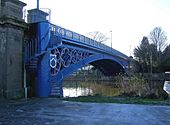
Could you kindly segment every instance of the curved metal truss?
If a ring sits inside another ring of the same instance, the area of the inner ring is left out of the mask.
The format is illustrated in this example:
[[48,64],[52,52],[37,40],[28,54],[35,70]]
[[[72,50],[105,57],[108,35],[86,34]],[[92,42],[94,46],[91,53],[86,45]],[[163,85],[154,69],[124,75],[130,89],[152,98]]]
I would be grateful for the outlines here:
[[89,53],[89,52],[77,49],[66,48],[66,47],[64,48],[59,48],[52,50],[51,49],[50,56],[50,61],[51,75],[56,75],[58,72],[64,68],[67,68],[68,67],[72,64],[74,64],[90,56],[91,55],[93,54],[91,53]]

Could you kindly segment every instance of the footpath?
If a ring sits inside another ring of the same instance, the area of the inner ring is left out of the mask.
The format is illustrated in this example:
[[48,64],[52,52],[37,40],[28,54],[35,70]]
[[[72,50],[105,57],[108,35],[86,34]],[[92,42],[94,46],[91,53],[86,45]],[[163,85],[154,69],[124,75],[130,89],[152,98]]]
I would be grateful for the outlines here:
[[106,103],[88,103],[74,102],[64,101],[59,99],[53,98],[34,98],[36,99],[18,100],[0,100],[0,125],[170,125],[170,106],[145,105],[126,104]]

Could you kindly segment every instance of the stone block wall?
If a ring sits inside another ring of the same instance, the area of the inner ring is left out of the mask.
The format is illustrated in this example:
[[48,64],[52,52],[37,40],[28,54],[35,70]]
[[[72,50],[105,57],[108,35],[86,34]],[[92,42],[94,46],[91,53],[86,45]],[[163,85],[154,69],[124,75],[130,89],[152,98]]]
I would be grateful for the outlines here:
[[23,14],[23,10],[22,10],[23,8],[26,4],[18,0],[1,0],[1,11],[0,15],[3,17],[7,17],[12,18],[18,20],[22,20]]
[[18,0],[1,0],[1,10],[2,10],[0,14],[0,97],[7,98],[17,98],[22,96],[24,91],[23,86],[23,70],[24,56],[23,52],[24,36],[24,31],[27,26],[25,22],[22,19],[22,9],[25,4],[21,2]]
[[0,86],[1,92],[0,90],[0,95],[5,97],[8,98],[12,98],[16,96],[19,96],[20,93],[22,93],[23,87],[22,88],[23,78],[23,41],[24,33],[22,28],[14,27],[16,26],[4,25],[0,25],[0,61],[1,59],[0,64],[1,67],[0,72]]
[[5,86],[6,80],[6,67],[5,69],[6,65],[6,46],[7,42],[6,38],[5,29],[4,28],[0,26],[0,97],[3,97],[4,93],[3,95],[5,88],[6,90]]

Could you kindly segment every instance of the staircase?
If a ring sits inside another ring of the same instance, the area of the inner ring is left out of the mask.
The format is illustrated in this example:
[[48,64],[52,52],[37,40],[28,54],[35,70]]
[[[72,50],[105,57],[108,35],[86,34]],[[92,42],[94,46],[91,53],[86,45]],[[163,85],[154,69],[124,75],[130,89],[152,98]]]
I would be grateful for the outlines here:
[[35,71],[37,69],[38,59],[39,61],[38,57],[32,59],[27,63],[26,64],[26,69],[29,71]]
[[50,96],[53,97],[62,97],[63,96],[62,83],[59,79],[61,79],[62,75],[58,74],[57,75],[51,76],[51,91]]
[[50,96],[53,97],[61,97],[60,90],[60,85],[54,84],[52,84]]
[[[60,46],[62,45],[62,38],[61,34],[59,34],[56,30],[56,26],[54,26],[52,31],[50,28],[47,32],[43,32],[44,36],[41,36],[41,38],[37,39],[37,34],[30,34],[33,38],[25,40],[25,44],[24,48],[25,54],[25,65],[26,69],[30,74],[34,71],[37,76],[37,71],[39,70],[38,63],[42,63],[40,62],[39,62],[42,56],[47,52],[49,52],[56,49]],[[45,93],[50,94],[51,97],[62,97],[63,93],[62,88],[61,78],[62,78],[58,73],[57,75],[49,77],[50,81],[45,81],[48,82],[49,82],[49,88],[51,87],[50,93],[48,88],[47,92]],[[35,79],[44,79],[40,77],[41,78],[35,76]],[[49,40],[44,42],[46,43],[43,43],[46,39],[46,38]],[[50,35],[50,37],[49,39],[48,35]],[[36,82],[39,81],[40,80],[36,80]],[[51,70],[49,69],[48,69],[49,71]],[[38,84],[42,84],[40,83],[39,83]],[[40,68],[42,68],[41,66]],[[41,89],[40,87],[39,89]],[[50,34],[49,33],[50,31]]]

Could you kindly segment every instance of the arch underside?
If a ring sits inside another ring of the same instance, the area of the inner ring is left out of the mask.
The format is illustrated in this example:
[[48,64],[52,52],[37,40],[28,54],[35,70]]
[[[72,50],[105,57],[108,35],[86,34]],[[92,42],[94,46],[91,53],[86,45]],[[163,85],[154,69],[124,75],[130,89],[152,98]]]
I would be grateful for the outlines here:
[[124,73],[124,70],[122,66],[118,63],[112,60],[104,59],[100,60],[99,60],[89,63],[99,70],[106,76],[114,76],[119,73],[121,72]]
[[80,68],[87,65],[88,64],[92,65],[96,68],[100,70],[105,76],[114,76],[121,72],[124,73],[125,71],[124,67],[125,67],[121,61],[112,56],[108,56],[101,54],[97,55],[93,55],[85,59],[81,60],[75,64],[73,64],[68,67],[61,70],[60,73],[61,71],[63,75],[63,79],[64,78],[68,76]]

